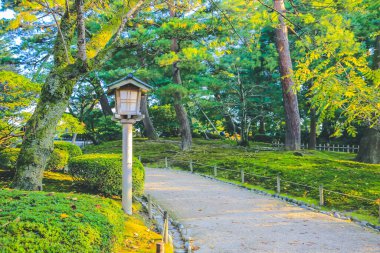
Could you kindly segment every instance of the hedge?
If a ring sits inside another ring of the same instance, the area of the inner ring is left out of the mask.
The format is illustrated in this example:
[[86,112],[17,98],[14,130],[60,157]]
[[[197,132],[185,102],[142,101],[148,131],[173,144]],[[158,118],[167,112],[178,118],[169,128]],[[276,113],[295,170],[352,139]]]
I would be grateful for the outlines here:
[[0,151],[0,169],[4,169],[13,170],[15,169],[18,156],[19,152],[20,152],[20,148],[8,148]]
[[124,222],[124,216],[120,204],[115,201],[97,196],[75,194],[36,192],[30,192],[6,189],[0,189],[0,202],[1,210],[0,229],[0,252],[5,253],[37,252],[64,253],[116,252],[123,240]]
[[67,166],[69,158],[69,154],[67,151],[58,149],[54,149],[50,157],[47,165],[46,170],[61,170],[65,168]]
[[[120,154],[85,154],[87,155],[78,156],[69,160],[69,172],[77,183],[83,183],[93,189],[106,195],[120,195],[122,188],[122,158]],[[133,179],[133,192],[135,195],[139,195],[143,194],[145,173],[144,168],[140,161],[136,158],[133,158],[133,171],[132,175]]]
[[[46,170],[61,170],[65,168],[67,166],[69,158],[69,154],[67,151],[58,149],[54,149],[49,160],[47,165]],[[20,151],[20,148],[8,148],[1,151],[0,152],[0,168],[3,169],[11,170],[15,170],[16,166],[17,159]]]
[[64,150],[68,152],[70,158],[82,155],[82,150],[76,145],[69,142],[61,141],[55,141],[54,144],[54,148],[57,149]]

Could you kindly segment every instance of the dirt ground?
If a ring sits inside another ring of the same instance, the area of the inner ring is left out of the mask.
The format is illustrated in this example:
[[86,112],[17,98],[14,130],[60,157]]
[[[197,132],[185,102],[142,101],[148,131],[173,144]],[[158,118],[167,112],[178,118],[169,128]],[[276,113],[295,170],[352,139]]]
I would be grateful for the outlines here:
[[315,252],[322,253],[329,252],[360,253],[380,252],[380,233],[361,227],[357,224],[300,208],[270,197],[257,194],[245,189],[185,172],[162,169],[150,169],[146,169],[146,193],[151,194],[154,200],[167,210],[188,229],[188,233],[194,240],[193,246],[200,247],[196,252],[203,253],[209,252],[216,253],[282,252]]

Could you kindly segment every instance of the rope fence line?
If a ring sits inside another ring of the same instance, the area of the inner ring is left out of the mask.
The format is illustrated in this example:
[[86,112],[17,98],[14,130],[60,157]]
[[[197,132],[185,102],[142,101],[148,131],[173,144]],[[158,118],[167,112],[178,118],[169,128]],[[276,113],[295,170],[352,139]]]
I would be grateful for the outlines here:
[[[165,168],[169,168],[170,163],[183,163],[178,167],[184,167],[186,163],[193,174],[196,169],[193,165],[203,166],[206,168],[210,168],[210,174],[212,174],[216,177],[219,176],[217,171],[226,171],[231,172],[238,173],[237,177],[241,177],[241,183],[247,183],[245,176],[248,175],[261,178],[274,180],[276,183],[276,191],[278,195],[281,193],[281,182],[285,183],[292,184],[304,187],[313,190],[319,191],[319,205],[324,207],[325,203],[325,198],[324,193],[332,193],[368,202],[369,203],[374,203],[379,205],[378,215],[380,221],[380,202],[377,200],[340,192],[327,189],[325,189],[323,185],[315,186],[308,185],[288,180],[283,179],[278,175],[274,177],[262,175],[251,172],[247,172],[243,169],[232,169],[221,167],[216,166],[218,165],[212,165],[195,162],[191,160],[168,159],[166,156],[164,159],[159,159],[154,162],[165,161]],[[201,174],[205,174],[205,172],[200,172]],[[250,182],[251,185],[255,183]]]

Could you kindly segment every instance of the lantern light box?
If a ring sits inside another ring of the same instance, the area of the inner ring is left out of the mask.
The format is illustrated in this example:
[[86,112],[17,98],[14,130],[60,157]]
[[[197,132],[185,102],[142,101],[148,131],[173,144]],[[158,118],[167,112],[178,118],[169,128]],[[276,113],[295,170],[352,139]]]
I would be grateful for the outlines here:
[[109,85],[107,93],[110,95],[115,95],[116,109],[115,119],[121,119],[125,118],[128,119],[133,118],[137,118],[142,116],[140,110],[141,99],[143,95],[151,89],[152,87],[137,78],[132,75],[134,74],[129,74],[128,76]]

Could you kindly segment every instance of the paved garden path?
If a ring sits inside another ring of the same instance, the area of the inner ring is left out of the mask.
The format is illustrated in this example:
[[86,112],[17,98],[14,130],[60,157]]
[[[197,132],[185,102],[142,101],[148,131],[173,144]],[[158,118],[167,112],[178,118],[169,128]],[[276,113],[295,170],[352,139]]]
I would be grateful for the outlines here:
[[154,200],[178,219],[188,230],[189,235],[194,239],[194,245],[201,247],[196,252],[234,253],[267,252],[342,252],[347,253],[351,252],[360,253],[380,252],[380,234],[347,221],[343,221],[326,215],[317,213],[294,206],[273,198],[254,193],[245,189],[185,172],[162,169],[146,169],[146,193],[151,194]]

